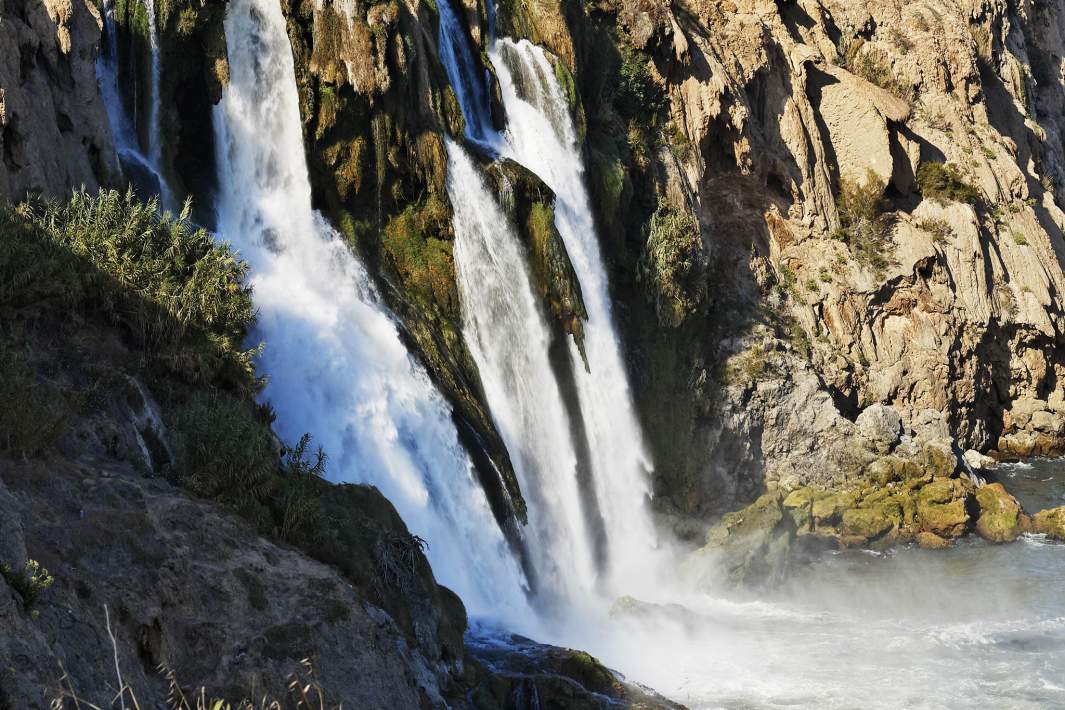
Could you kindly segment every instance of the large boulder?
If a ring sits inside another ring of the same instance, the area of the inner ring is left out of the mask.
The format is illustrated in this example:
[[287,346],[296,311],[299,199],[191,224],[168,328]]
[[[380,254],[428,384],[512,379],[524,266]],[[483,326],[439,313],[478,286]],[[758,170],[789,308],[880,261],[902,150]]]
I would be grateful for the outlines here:
[[1041,511],[1034,516],[1032,524],[1032,530],[1037,533],[1045,534],[1048,537],[1059,540],[1065,541],[1065,506]]
[[975,495],[979,508],[979,515],[976,522],[976,532],[983,538],[993,542],[1007,542],[1015,539],[1028,529],[1030,522],[1017,500],[998,482],[980,487]]
[[872,449],[878,453],[883,454],[889,453],[899,442],[903,432],[901,415],[893,408],[882,404],[875,404],[868,407],[860,413],[855,421],[857,430],[861,437],[868,442]]

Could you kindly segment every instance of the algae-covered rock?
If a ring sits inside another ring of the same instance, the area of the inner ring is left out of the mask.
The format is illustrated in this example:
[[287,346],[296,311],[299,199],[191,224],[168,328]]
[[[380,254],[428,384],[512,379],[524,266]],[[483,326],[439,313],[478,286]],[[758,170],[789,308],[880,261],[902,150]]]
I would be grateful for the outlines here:
[[538,176],[510,159],[502,159],[494,162],[485,170],[486,177],[494,187],[501,205],[513,221],[527,248],[530,276],[533,287],[543,300],[546,311],[565,333],[572,336],[583,354],[584,325],[587,315],[580,283],[563,240],[555,225],[555,194]]
[[852,491],[831,494],[817,499],[812,503],[812,516],[818,525],[832,524],[838,521],[844,511],[855,506],[857,501],[857,493]]
[[1030,521],[1015,498],[1007,492],[1000,482],[983,486],[976,491],[976,499],[980,511],[976,523],[976,532],[985,539],[995,542],[1005,542],[1014,540],[1028,528]]
[[918,507],[918,522],[922,531],[934,533],[942,537],[951,538],[958,537],[964,533],[969,520],[964,500],[958,499],[948,503],[938,504],[922,502]]
[[845,534],[858,538],[863,542],[868,542],[878,538],[896,526],[896,518],[890,514],[886,506],[881,505],[874,508],[862,509],[850,509],[843,512],[842,519],[842,529]]
[[1032,528],[1034,532],[1044,534],[1048,537],[1065,541],[1065,506],[1041,511],[1034,516],[1032,523]]
[[786,566],[790,546],[794,536],[794,529],[786,523],[779,492],[763,494],[749,506],[741,510],[727,514],[708,532],[705,546],[697,553],[702,556],[714,556],[722,566],[729,580],[734,583],[754,582],[778,577]]
[[931,532],[921,531],[916,536],[916,541],[921,548],[934,550],[945,549],[951,546],[950,541]]
[[791,518],[800,534],[807,531],[812,527],[813,518],[812,513],[813,502],[827,493],[824,491],[811,486],[805,486],[797,489],[788,494],[782,503],[783,508]]

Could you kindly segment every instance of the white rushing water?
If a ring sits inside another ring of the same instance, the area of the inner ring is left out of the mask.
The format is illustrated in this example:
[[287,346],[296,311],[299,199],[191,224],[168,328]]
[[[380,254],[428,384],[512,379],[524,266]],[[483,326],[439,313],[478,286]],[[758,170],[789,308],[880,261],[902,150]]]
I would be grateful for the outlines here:
[[159,90],[160,62],[153,0],[146,0],[145,8],[149,19],[150,49],[151,55],[150,74],[149,121],[146,139],[147,147],[143,149],[135,126],[125,110],[120,85],[118,35],[114,0],[104,0],[103,9],[104,32],[107,44],[97,59],[96,73],[118,156],[139,190],[150,194],[144,196],[158,196],[162,210],[175,209],[173,194],[161,173],[161,146],[159,126]]
[[[495,42],[488,53],[497,73],[507,117],[506,143],[502,152],[536,173],[556,194],[555,221],[581,285],[588,317],[585,327],[586,370],[576,344],[569,343],[581,410],[587,432],[599,509],[603,517],[608,554],[607,589],[615,593],[633,594],[653,591],[656,584],[649,573],[661,560],[649,507],[649,474],[651,466],[630,392],[619,339],[613,321],[608,281],[584,177],[580,146],[566,100],[553,69],[541,49],[526,41],[516,42],[503,38]],[[522,94],[513,76],[520,71]]]
[[538,575],[537,588],[542,593],[568,598],[588,593],[595,578],[595,565],[577,479],[577,460],[571,437],[572,428],[549,359],[550,334],[526,273],[526,255],[475,164],[460,146],[448,139],[448,188],[454,212],[455,242],[454,250],[464,331],[477,366],[494,419],[508,449],[528,505],[530,524],[525,537]]
[[[579,490],[576,467],[560,466],[551,483],[563,483],[580,495],[592,495],[603,520],[606,570],[577,566],[570,573],[582,577],[569,586],[588,591],[594,586],[606,596],[654,592],[654,570],[663,565],[649,508],[649,461],[629,390],[620,341],[613,326],[608,283],[583,175],[581,156],[569,108],[551,65],[540,49],[526,41],[496,40],[488,52],[498,77],[507,118],[506,134],[492,133],[486,89],[476,69],[464,34],[453,20],[441,22],[441,59],[460,101],[467,126],[479,126],[474,142],[513,160],[536,173],[556,194],[555,220],[580,282],[589,316],[584,328],[587,366],[575,342],[569,345],[582,422],[591,458],[593,491]],[[483,380],[508,382],[509,387],[485,386],[489,405],[512,453],[518,448],[524,461],[549,461],[557,452],[557,438],[550,440],[512,415],[513,411],[540,413],[563,410],[556,376],[547,363],[548,335],[542,316],[516,315],[494,302],[505,295],[482,287],[488,279],[528,289],[527,262],[493,197],[486,194],[469,161],[455,161],[458,148],[452,145],[449,180],[451,198],[465,201],[454,217],[460,241],[473,224],[482,225],[480,240],[494,248],[455,248],[458,274],[477,274],[476,282],[461,292],[465,335],[473,343],[494,343],[474,351]],[[548,506],[539,510],[541,519],[555,525],[566,523],[570,527],[537,536],[541,542],[584,537],[583,548],[596,549],[591,527],[580,514],[581,502],[543,493],[543,481],[535,478],[522,488],[532,507]],[[540,550],[538,555],[566,559],[569,550]],[[440,2],[441,17],[453,17],[447,2]],[[528,366],[533,355],[545,364],[539,369]],[[514,379],[531,380],[532,386],[515,386]],[[479,186],[478,199],[472,205],[468,195]],[[570,598],[574,605],[587,600]]]
[[232,0],[225,22],[232,79],[215,114],[219,162],[218,231],[238,248],[251,267],[254,296],[259,311],[258,334],[267,345],[259,366],[270,380],[264,394],[278,410],[277,430],[290,442],[309,430],[328,454],[331,479],[375,484],[392,501],[413,533],[429,541],[427,553],[438,579],[459,593],[472,613],[515,620],[535,618],[525,605],[524,580],[489,509],[468,458],[457,439],[448,407],[423,370],[408,356],[393,321],[378,302],[364,270],[341,240],[312,209],[291,51],[280,6],[275,0]]

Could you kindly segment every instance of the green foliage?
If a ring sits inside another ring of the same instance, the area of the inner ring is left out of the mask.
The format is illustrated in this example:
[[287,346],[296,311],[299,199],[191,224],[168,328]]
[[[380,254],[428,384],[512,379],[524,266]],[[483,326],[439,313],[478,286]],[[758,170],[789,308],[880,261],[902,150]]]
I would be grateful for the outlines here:
[[687,135],[679,124],[675,122],[670,122],[667,127],[666,132],[666,137],[676,156],[682,161],[686,161],[692,155],[692,145],[690,140]]
[[888,57],[880,50],[868,46],[863,39],[856,39],[847,44],[841,53],[841,60],[842,66],[852,73],[872,83],[906,101],[910,101],[912,97],[913,87],[908,85],[900,79],[892,68]]
[[282,468],[281,491],[277,498],[276,513],[278,534],[281,539],[291,541],[312,540],[319,536],[317,529],[321,515],[318,493],[319,489],[313,482],[324,475],[327,457],[321,447],[317,448],[312,459],[308,459],[308,451],[311,440],[310,434],[305,433],[294,448],[287,450]]
[[688,316],[696,311],[706,298],[705,257],[698,223],[688,210],[675,208],[663,202],[649,220],[645,250],[638,264],[638,274],[656,308],[659,321],[671,327],[679,327]]
[[932,235],[933,242],[941,245],[947,243],[953,232],[948,222],[940,218],[929,219],[923,220],[916,226]]
[[645,121],[653,125],[657,120],[658,115],[666,106],[666,96],[661,86],[654,80],[648,68],[648,57],[629,45],[622,42],[618,47],[621,61],[618,71],[618,80],[614,103],[623,116],[630,118],[641,117]]
[[420,202],[410,205],[400,214],[390,219],[382,234],[382,246],[392,266],[402,279],[407,290],[426,304],[435,303],[451,313],[458,307],[451,242],[440,237],[450,235],[450,221],[447,207],[437,194],[432,194]]
[[1012,236],[1014,243],[1020,246],[1024,246],[1028,243],[1026,238],[1024,234],[1016,231],[1012,232]]
[[26,561],[24,568],[20,571],[16,571],[6,564],[0,565],[0,573],[11,587],[21,596],[24,610],[28,612],[36,619],[38,612],[36,606],[39,596],[54,583],[54,578],[38,561],[31,559]]
[[950,202],[960,202],[976,205],[980,200],[980,194],[975,187],[968,184],[956,166],[948,164],[935,162],[922,162],[917,171],[917,179],[919,187],[923,196],[943,204]]
[[837,198],[837,209],[840,221],[840,229],[832,236],[847,243],[856,259],[879,274],[891,264],[887,252],[890,245],[890,226],[884,213],[883,196],[886,184],[870,169],[864,182],[844,178],[840,179],[840,192]]
[[175,475],[178,483],[197,495],[227,503],[251,512],[254,504],[264,499],[278,473],[279,464],[268,427],[258,420],[246,402],[231,394],[217,391],[195,391],[187,403],[180,407],[171,427],[175,435],[175,454],[178,464]]
[[189,205],[179,217],[159,216],[156,202],[142,203],[130,192],[103,191],[94,196],[79,190],[65,203],[38,201],[0,210],[0,314],[28,319],[49,315],[67,318],[72,311],[118,326],[149,361],[191,383],[216,384],[247,392],[258,389],[253,360],[257,350],[244,350],[243,342],[255,316],[249,288],[242,283],[248,268],[227,245],[216,245],[208,232],[188,226]]

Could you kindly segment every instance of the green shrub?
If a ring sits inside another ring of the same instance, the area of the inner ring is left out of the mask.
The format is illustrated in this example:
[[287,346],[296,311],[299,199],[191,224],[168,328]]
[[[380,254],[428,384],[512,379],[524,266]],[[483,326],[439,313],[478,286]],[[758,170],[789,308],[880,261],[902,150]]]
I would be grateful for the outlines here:
[[195,392],[179,410],[169,429],[175,434],[176,481],[198,496],[232,504],[251,514],[255,522],[264,523],[263,513],[254,509],[270,493],[278,475],[280,462],[268,427],[258,419],[247,403],[227,392]]
[[655,308],[660,323],[672,327],[678,327],[705,302],[707,288],[703,245],[699,227],[693,215],[685,209],[677,209],[663,201],[648,222],[646,247],[638,263],[638,276]]
[[922,196],[943,204],[950,202],[960,202],[976,205],[980,200],[980,195],[976,188],[968,184],[956,166],[937,162],[921,162],[917,172],[917,180]]
[[217,384],[247,392],[258,389],[253,362],[257,349],[244,349],[243,343],[255,316],[250,291],[243,281],[248,268],[227,245],[217,245],[205,230],[192,228],[188,222],[190,205],[177,218],[159,215],[156,202],[142,203],[130,192],[103,191],[94,196],[79,190],[67,202],[39,201],[0,209],[0,311],[8,317],[30,320],[46,314],[66,320],[72,312],[118,326],[149,361],[192,383]]
[[840,178],[840,190],[837,200],[837,209],[840,221],[840,228],[832,237],[845,242],[858,262],[880,273],[891,264],[887,253],[890,242],[890,227],[884,211],[883,196],[886,184],[870,169],[864,182],[845,178]]
[[37,561],[31,559],[26,561],[23,570],[16,572],[8,565],[4,564],[0,565],[0,573],[12,588],[21,596],[24,610],[30,613],[35,619],[38,614],[36,604],[41,594],[54,583],[54,579],[44,567]]
[[920,222],[917,226],[921,229],[931,234],[935,244],[945,244],[953,233],[949,223],[939,217],[934,219],[927,219]]
[[647,66],[649,60],[647,56],[629,45],[622,43],[618,46],[621,62],[619,67],[615,99],[615,104],[621,113],[628,118],[641,117],[648,123],[654,125],[658,115],[666,104],[666,97],[663,89],[653,78]]
[[1027,240],[1024,234],[1016,231],[1012,232],[1012,236],[1014,243],[1018,245],[1023,246],[1027,245]]

